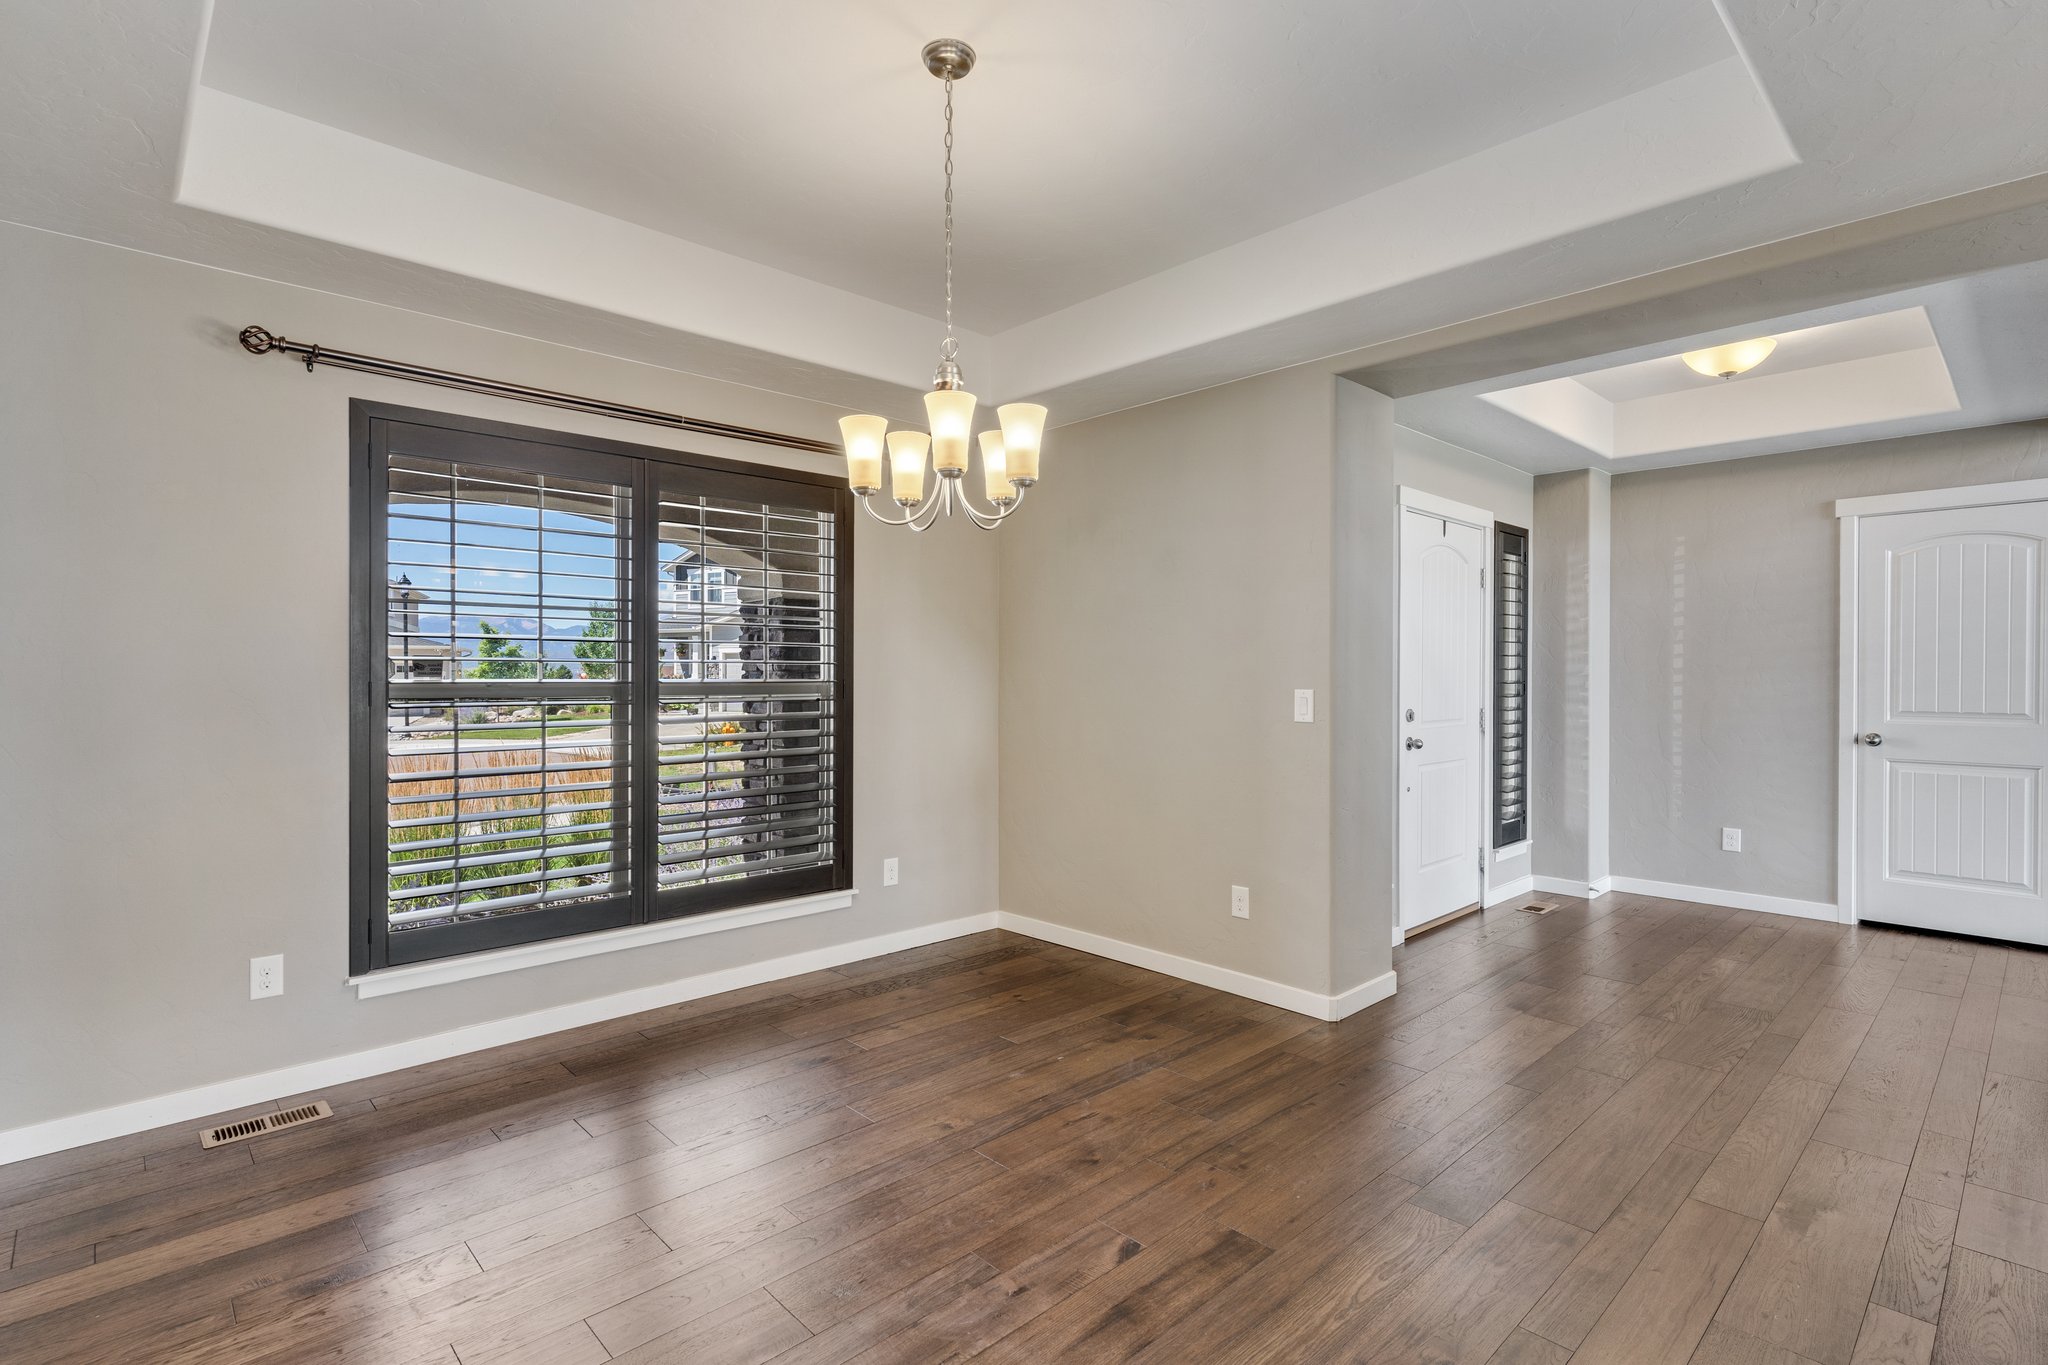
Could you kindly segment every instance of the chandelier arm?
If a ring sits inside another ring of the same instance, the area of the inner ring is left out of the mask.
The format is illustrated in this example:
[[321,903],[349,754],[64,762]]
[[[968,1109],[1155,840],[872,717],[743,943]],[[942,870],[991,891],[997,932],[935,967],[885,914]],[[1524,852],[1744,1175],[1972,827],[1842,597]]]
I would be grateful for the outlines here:
[[874,493],[860,494],[860,504],[872,518],[885,525],[896,527],[908,527],[914,531],[920,532],[928,528],[936,520],[940,499],[934,498],[922,504],[919,508],[907,509],[903,518],[893,518],[875,510],[873,503]]
[[1014,513],[1023,500],[1026,488],[1015,488],[1015,498],[1006,506],[995,507],[986,512],[974,506],[970,496],[963,489],[959,496],[962,509],[978,528],[985,530],[993,530],[1004,520]]

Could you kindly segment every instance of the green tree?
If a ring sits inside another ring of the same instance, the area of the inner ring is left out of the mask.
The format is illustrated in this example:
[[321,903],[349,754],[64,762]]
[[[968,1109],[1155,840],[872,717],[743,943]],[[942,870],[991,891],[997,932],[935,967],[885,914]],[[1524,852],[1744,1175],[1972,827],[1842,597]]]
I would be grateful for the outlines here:
[[480,662],[465,675],[472,678],[500,680],[527,679],[533,676],[532,667],[520,645],[486,622],[479,622],[482,639],[476,651]]
[[594,680],[613,680],[616,670],[617,647],[616,638],[617,613],[615,608],[594,607],[589,610],[589,618],[580,641],[573,646],[573,656],[584,661],[584,676]]

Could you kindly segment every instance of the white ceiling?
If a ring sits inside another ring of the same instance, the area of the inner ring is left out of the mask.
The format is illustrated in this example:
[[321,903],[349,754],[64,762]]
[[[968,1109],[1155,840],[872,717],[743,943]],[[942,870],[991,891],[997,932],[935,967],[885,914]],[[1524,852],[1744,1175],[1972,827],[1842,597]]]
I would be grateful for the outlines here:
[[941,88],[918,61],[924,40],[960,32],[980,46],[981,62],[956,93],[960,321],[979,332],[1001,331],[1734,55],[1726,30],[1704,0],[1579,0],[1563,5],[1302,0],[1272,7],[1225,0],[1108,4],[1095,0],[933,4],[902,0],[751,0],[745,4],[632,3],[601,7],[491,0],[375,0],[314,4],[217,0],[201,78],[207,87],[901,308],[938,314]]
[[923,40],[950,31],[977,44],[983,65],[960,89],[962,359],[983,397],[1040,396],[1068,421],[1303,360],[1354,351],[2048,171],[2048,5],[1929,0],[1787,5],[1781,0],[1268,0],[922,2],[438,0],[113,1],[10,7],[0,57],[0,218],[853,406],[912,412],[935,351],[937,87],[915,64]]
[[[2037,261],[1714,332],[1696,334],[1396,399],[1399,423],[1536,474],[1595,466],[1617,472],[1756,456],[1942,430],[2048,417],[2048,262]],[[1693,375],[1678,357],[1683,351],[1759,335],[1777,336],[1780,347],[1758,368],[1729,380]]]

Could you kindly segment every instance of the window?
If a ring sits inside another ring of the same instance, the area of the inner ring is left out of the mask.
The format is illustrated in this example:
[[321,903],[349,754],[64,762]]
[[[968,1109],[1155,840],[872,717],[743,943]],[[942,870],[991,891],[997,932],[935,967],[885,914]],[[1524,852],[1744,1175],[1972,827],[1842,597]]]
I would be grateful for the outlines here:
[[354,973],[850,887],[850,677],[844,643],[850,604],[850,498],[838,479],[359,402],[354,411]]
[[1527,629],[1528,531],[1497,523],[1494,626],[1495,684],[1495,813],[1494,848],[1515,844],[1528,837],[1526,756],[1527,752]]

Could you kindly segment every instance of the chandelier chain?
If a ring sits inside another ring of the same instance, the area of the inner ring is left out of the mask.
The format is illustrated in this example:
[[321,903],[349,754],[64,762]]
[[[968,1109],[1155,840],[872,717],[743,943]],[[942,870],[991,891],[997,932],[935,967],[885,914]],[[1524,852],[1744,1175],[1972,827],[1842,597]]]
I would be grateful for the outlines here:
[[954,334],[953,303],[954,218],[953,163],[954,134],[953,129],[953,80],[949,75],[944,81],[945,101],[944,125],[944,237],[945,309],[946,336],[941,348],[941,360],[950,362],[956,358],[959,345]]

